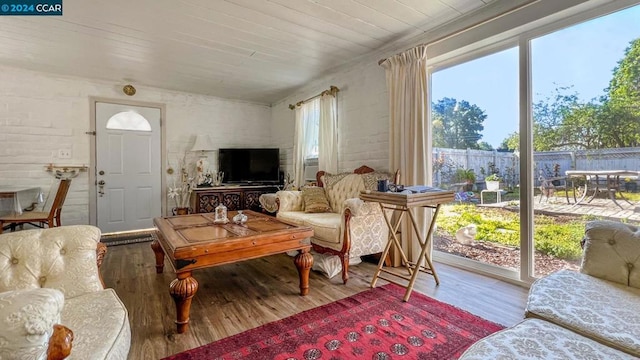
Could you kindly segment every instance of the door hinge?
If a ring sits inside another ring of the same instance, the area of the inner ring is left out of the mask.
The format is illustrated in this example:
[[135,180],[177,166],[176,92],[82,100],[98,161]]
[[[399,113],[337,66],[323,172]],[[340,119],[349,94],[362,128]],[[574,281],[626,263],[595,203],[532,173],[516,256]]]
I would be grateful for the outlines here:
[[96,131],[87,131],[89,132],[85,132],[85,134],[90,135],[96,136]]

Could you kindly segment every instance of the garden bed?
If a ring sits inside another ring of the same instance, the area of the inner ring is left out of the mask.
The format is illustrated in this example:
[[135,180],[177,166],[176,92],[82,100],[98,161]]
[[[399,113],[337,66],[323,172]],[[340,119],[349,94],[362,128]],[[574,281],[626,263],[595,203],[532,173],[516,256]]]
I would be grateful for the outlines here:
[[[446,205],[437,219],[438,228],[434,237],[434,249],[451,254],[506,268],[518,270],[520,265],[520,227],[519,213],[499,208],[481,208],[471,205]],[[580,242],[584,234],[584,223],[593,219],[578,216],[556,215],[558,216],[536,214],[535,219],[534,233],[536,250],[534,255],[536,276],[545,275],[560,269],[568,269],[577,270],[579,266],[581,253]],[[476,230],[475,240],[465,243],[458,242],[455,235],[456,231],[470,224],[475,224]]]
[[[446,235],[439,234],[434,237],[434,249],[440,251],[485,263],[511,269],[518,271],[520,264],[520,252],[519,248],[505,246],[489,242],[477,241],[472,244],[460,244],[451,237]],[[579,270],[580,260],[565,260],[537,252],[534,255],[536,276],[546,275],[561,269]]]

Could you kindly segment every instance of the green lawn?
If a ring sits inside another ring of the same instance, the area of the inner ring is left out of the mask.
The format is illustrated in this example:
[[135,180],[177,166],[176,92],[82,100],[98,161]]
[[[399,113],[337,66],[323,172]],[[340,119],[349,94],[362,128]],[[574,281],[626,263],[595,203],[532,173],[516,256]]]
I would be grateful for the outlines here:
[[[499,208],[479,208],[472,204],[451,204],[443,207],[437,221],[439,233],[454,237],[457,230],[470,224],[475,224],[477,228],[476,240],[491,242],[514,247],[520,247],[520,224],[519,213]],[[585,223],[596,218],[592,217],[576,217],[540,215],[536,214],[534,220],[534,228],[535,250],[561,259],[572,260],[580,258],[581,252],[580,242],[584,234]]]

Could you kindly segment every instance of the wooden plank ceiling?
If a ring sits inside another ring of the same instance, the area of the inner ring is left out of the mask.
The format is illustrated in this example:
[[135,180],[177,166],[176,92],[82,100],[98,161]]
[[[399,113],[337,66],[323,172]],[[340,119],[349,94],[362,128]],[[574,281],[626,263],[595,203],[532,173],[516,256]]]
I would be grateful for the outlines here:
[[0,16],[0,64],[47,72],[190,92],[268,104],[280,100],[297,88],[339,66],[371,52],[396,40],[428,31],[487,5],[491,0],[180,0],[64,0],[62,17],[44,16]]

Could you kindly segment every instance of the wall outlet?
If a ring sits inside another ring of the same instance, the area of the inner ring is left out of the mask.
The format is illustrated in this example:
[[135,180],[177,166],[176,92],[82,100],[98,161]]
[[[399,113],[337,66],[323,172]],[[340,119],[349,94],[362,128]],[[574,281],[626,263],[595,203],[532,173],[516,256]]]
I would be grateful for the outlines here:
[[58,158],[61,159],[71,159],[71,150],[69,149],[59,149],[58,152]]

